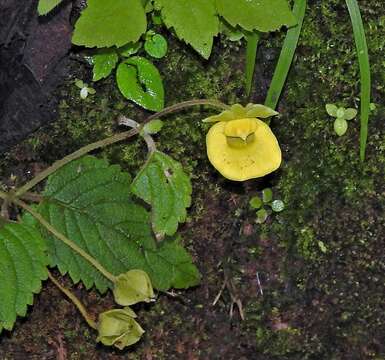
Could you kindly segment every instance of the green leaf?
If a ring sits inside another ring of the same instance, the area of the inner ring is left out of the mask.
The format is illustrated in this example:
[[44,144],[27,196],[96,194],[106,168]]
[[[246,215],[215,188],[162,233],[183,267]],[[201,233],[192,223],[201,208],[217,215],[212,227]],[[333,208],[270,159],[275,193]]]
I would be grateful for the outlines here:
[[293,63],[294,57],[297,47],[305,15],[307,4],[307,0],[294,0],[293,9],[293,14],[297,20],[297,25],[288,29],[284,42],[282,46],[280,55],[277,63],[274,72],[265,101],[265,105],[273,109],[276,108],[282,92],[290,69]]
[[139,50],[141,48],[142,44],[141,42],[137,42],[135,43],[129,43],[119,48],[118,51],[120,55],[125,57],[129,57],[134,54],[136,54]]
[[197,0],[193,1],[187,0],[157,0],[157,4],[161,9],[162,18],[168,28],[173,28],[177,36],[195,49],[200,55],[206,59],[210,56],[213,43],[213,37],[217,35],[219,31],[219,20],[217,16],[214,0]]
[[184,222],[186,218],[186,208],[190,206],[192,189],[189,177],[185,174],[180,163],[177,162],[167,155],[158,151],[154,151],[150,156],[145,167],[138,173],[131,186],[132,192],[137,196],[152,206],[152,222],[154,231],[161,236],[165,235],[173,235],[176,231],[179,222]]
[[146,16],[140,0],[88,0],[88,6],[81,14],[80,19],[76,22],[72,40],[73,44],[89,47],[98,47],[98,48],[115,46],[119,47],[124,45],[129,42],[136,42],[146,30],[147,24]]
[[275,212],[280,212],[284,210],[285,206],[283,201],[281,200],[274,200],[271,205],[272,210]]
[[259,210],[256,213],[257,217],[256,222],[260,224],[264,223],[268,217],[268,215],[267,211],[263,208]]
[[159,111],[163,109],[164,105],[164,90],[161,77],[156,67],[151,62],[144,58],[136,56],[128,59],[125,61],[119,64],[116,76],[118,87],[122,94],[128,99],[133,101],[144,108],[153,111]]
[[271,202],[273,197],[273,193],[271,188],[264,188],[262,192],[262,197],[264,204],[269,203]]
[[337,113],[336,114],[337,118],[344,118],[345,112],[345,108],[343,107],[341,107],[337,109]]
[[246,75],[245,77],[246,89],[246,93],[248,97],[250,96],[254,74],[256,62],[256,58],[258,45],[260,38],[260,33],[256,32],[246,34],[246,41],[247,45],[246,50],[246,67],[245,71]]
[[326,112],[327,112],[329,116],[336,117],[337,117],[337,115],[338,107],[334,104],[326,104],[325,106]]
[[118,56],[115,49],[110,48],[106,48],[99,51],[92,57],[93,61],[93,81],[97,81],[103,78],[107,78],[115,67],[118,61]]
[[156,34],[145,41],[144,47],[145,51],[151,56],[158,59],[163,57],[166,55],[168,46],[166,40],[163,36],[159,34]]
[[3,328],[11,331],[17,316],[26,316],[27,305],[33,305],[33,294],[39,293],[41,289],[41,281],[47,278],[47,268],[49,261],[46,252],[46,247],[45,242],[37,230],[24,224],[16,223],[9,223],[0,228],[0,333]]
[[259,196],[254,196],[254,197],[250,199],[249,203],[250,207],[254,209],[258,209],[262,207],[263,206],[263,202],[260,198]]
[[149,134],[151,135],[156,134],[162,129],[164,124],[162,120],[158,119],[155,119],[145,124],[143,128],[143,130],[145,134]]
[[[141,206],[135,203],[130,196],[130,176],[122,172],[119,166],[109,164],[90,155],[70,163],[60,169],[48,178],[44,193],[45,199],[39,206],[37,211],[60,232],[90,254],[111,273],[117,275],[132,269],[140,269],[147,272],[155,288],[165,290],[171,287],[183,288],[195,285],[199,282],[199,273],[192,263],[191,258],[177,240],[169,239],[158,246],[152,232],[149,213]],[[113,284],[101,275],[93,266],[58,239],[44,232],[49,239],[49,251],[52,256],[52,266],[57,265],[62,274],[68,273],[75,283],[81,280],[88,289],[94,285],[101,292],[105,292],[107,288],[112,288]]]
[[359,7],[357,0],[345,0],[350,16],[352,24],[354,37],[360,70],[360,103],[361,115],[360,126],[361,124],[360,133],[360,157],[361,161],[365,160],[366,149],[368,133],[368,126],[370,111],[371,87],[371,70],[369,60],[368,48],[365,33],[365,31]]
[[49,12],[55,8],[58,4],[62,2],[62,0],[39,0],[38,7],[38,13],[40,16],[48,14]]
[[286,0],[216,0],[217,9],[219,14],[224,17],[227,22],[234,27],[238,25],[248,31],[252,31],[257,30],[263,32],[268,32],[278,30],[284,25],[288,26],[288,27],[296,25],[296,20],[290,9]]
[[346,133],[348,126],[348,125],[347,121],[343,118],[337,118],[334,122],[334,129],[336,133],[338,136],[342,136]]
[[219,32],[227,37],[227,39],[231,41],[236,42],[242,39],[245,35],[242,31],[238,28],[233,27],[224,20],[220,18],[219,30],[220,28]]
[[350,120],[354,119],[357,115],[358,111],[356,109],[352,108],[349,108],[345,109],[343,118],[346,120]]

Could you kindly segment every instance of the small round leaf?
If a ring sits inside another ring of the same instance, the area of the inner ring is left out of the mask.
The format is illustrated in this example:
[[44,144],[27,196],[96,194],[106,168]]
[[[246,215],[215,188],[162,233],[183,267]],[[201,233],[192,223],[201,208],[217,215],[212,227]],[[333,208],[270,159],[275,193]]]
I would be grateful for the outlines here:
[[333,117],[337,117],[337,111],[338,109],[336,105],[332,104],[326,104],[325,109],[326,107],[326,111],[328,114],[329,115]]
[[254,196],[254,197],[250,199],[249,204],[251,208],[255,209],[259,209],[263,206],[263,202],[259,196]]
[[258,210],[256,214],[257,214],[257,218],[256,222],[260,224],[264,223],[266,220],[268,216],[268,215],[267,211],[263,208],[259,210]]
[[350,120],[354,119],[357,115],[358,111],[356,109],[352,108],[347,108],[345,111],[343,118],[346,120]]
[[346,133],[348,126],[347,122],[345,119],[341,118],[337,118],[334,123],[334,129],[337,135],[340,136],[344,135]]
[[269,203],[271,202],[273,197],[273,193],[271,188],[266,188],[262,191],[262,195],[263,203]]
[[275,212],[280,212],[284,210],[285,206],[282,200],[274,200],[271,205],[272,210]]
[[165,56],[167,52],[168,45],[166,40],[163,36],[159,34],[155,34],[155,35],[151,37],[145,42],[144,47],[145,51],[151,56],[155,58],[161,58]]

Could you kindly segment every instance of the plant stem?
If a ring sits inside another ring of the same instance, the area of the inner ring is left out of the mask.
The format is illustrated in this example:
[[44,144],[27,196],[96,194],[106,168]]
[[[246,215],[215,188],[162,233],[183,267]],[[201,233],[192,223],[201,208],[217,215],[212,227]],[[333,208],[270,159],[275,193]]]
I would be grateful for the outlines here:
[[[143,131],[142,130],[140,134],[145,141],[147,146],[148,152],[150,154],[156,151],[156,145],[152,137],[148,134]],[[141,127],[139,123],[122,115],[123,116],[120,116],[118,121],[119,125],[122,125],[130,127],[134,129],[141,129]]]
[[15,196],[19,197],[28,191],[57,170],[72,161],[79,158],[92,151],[105,146],[127,139],[135,135],[140,131],[136,130],[131,130],[129,131],[123,132],[102,140],[89,144],[85,146],[57,161],[52,165],[40,173],[31,180],[21,187],[15,192]]
[[247,44],[246,51],[246,92],[247,96],[250,96],[256,61],[256,55],[260,36],[259,32],[255,31],[246,35],[246,40]]
[[360,157],[361,161],[365,161],[365,156],[368,133],[368,126],[370,110],[371,84],[371,77],[368,50],[365,33],[359,6],[356,0],[346,0],[346,1],[352,24],[360,71],[361,94],[360,105],[361,109],[360,134]]
[[90,327],[96,330],[97,329],[97,325],[95,322],[88,313],[85,307],[77,297],[69,290],[63,286],[54,278],[52,274],[48,271],[48,275],[49,279],[53,282],[56,287],[68,297],[77,308]]
[[271,82],[265,102],[265,105],[273,109],[275,109],[277,105],[293,60],[296,49],[301,31],[306,9],[306,0],[295,0],[293,8],[293,13],[297,20],[297,25],[289,29],[288,29],[280,55],[279,59],[274,72],[273,78]]
[[57,161],[52,165],[37,175],[31,180],[16,190],[15,197],[19,197],[28,191],[60,168],[72,161],[79,158],[92,151],[115,143],[129,138],[139,133],[144,124],[154,119],[159,118],[171,113],[193,106],[206,105],[219,108],[224,110],[229,109],[229,106],[217,100],[198,99],[196,100],[192,100],[179,103],[166,108],[161,111],[150,116],[141,124],[140,128],[131,130],[117,134],[107,138],[87,145]]
[[102,274],[109,280],[114,283],[116,282],[116,277],[104,268],[96,259],[91,256],[81,248],[75,243],[58,231],[37,212],[32,208],[22,201],[16,198],[9,199],[15,204],[19,206],[31,214],[36,220],[52,234],[68,246],[86,260],[90,263]]
[[217,100],[198,99],[196,100],[192,100],[179,103],[168,107],[159,112],[152,115],[147,118],[144,123],[146,123],[150,121],[164,116],[168,114],[182,110],[182,109],[194,106],[202,105],[206,105],[222,109],[223,110],[227,110],[231,107]]

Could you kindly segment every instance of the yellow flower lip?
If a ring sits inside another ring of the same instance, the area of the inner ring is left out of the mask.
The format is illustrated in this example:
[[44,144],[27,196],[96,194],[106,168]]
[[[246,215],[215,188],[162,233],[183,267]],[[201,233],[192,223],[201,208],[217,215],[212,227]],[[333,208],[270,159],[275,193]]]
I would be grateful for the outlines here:
[[268,125],[257,118],[242,118],[233,120],[219,121],[212,126],[206,136],[207,152],[209,160],[216,169],[225,177],[234,181],[243,181],[264,176],[278,169],[281,163],[282,156],[278,141]]
[[241,138],[244,142],[251,135],[255,132],[257,127],[257,123],[254,120],[256,119],[236,119],[238,120],[233,120],[226,123],[224,130],[224,134],[228,137],[236,137]]

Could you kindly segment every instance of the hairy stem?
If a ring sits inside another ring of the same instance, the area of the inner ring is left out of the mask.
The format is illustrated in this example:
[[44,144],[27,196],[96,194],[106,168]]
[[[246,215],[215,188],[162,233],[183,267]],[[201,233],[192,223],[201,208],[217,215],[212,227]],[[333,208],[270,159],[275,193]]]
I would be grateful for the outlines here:
[[[148,153],[150,154],[156,151],[156,145],[153,139],[150,134],[148,134],[143,131],[142,130],[140,134],[145,141],[148,149]],[[121,126],[122,125],[130,127],[134,129],[141,129],[141,127],[139,123],[135,121],[124,116],[120,116],[118,122]]]
[[19,206],[28,212],[43,226],[52,234],[57,238],[64,243],[81,256],[94,266],[99,272],[109,280],[114,283],[116,282],[116,277],[108,271],[94,258],[86,252],[75,243],[58,231],[37,212],[32,208],[22,201],[16,198],[12,198],[11,201],[15,204]]
[[15,192],[16,197],[19,197],[28,191],[32,188],[57,170],[70,162],[79,158],[92,151],[106,146],[129,138],[139,133],[139,131],[134,129],[129,131],[123,132],[102,140],[89,144],[85,146],[57,161],[52,165],[45,170],[40,173],[31,180],[21,187]]
[[140,128],[131,130],[117,134],[107,138],[87,145],[57,161],[52,165],[37,175],[31,180],[16,190],[15,197],[19,197],[28,191],[60,168],[72,161],[79,158],[92,151],[127,139],[139,133],[144,124],[150,121],[164,116],[171,113],[176,112],[189,107],[201,105],[207,105],[225,110],[229,109],[229,106],[217,100],[198,99],[196,100],[192,100],[179,103],[166,108],[161,111],[150,116],[141,124]]
[[60,284],[56,278],[48,271],[48,275],[49,279],[53,282],[55,286],[59,288],[60,291],[66,295],[77,308],[90,327],[96,330],[97,329],[97,325],[95,322],[88,313],[85,307],[77,297],[69,290]]

